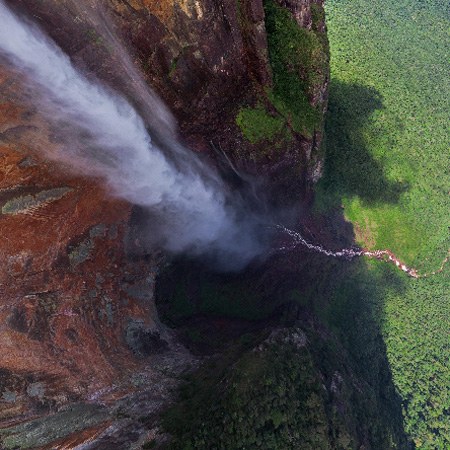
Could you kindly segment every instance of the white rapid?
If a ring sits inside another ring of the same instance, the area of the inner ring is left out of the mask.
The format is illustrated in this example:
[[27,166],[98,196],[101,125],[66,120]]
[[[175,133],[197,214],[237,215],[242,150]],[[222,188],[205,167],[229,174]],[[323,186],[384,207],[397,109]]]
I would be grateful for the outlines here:
[[325,255],[330,257],[347,259],[349,260],[363,256],[391,263],[411,277],[416,278],[423,278],[440,273],[444,270],[445,264],[450,260],[450,252],[443,261],[439,269],[436,270],[429,273],[419,274],[417,270],[408,266],[402,262],[389,250],[376,250],[372,251],[368,250],[354,248],[342,249],[337,251],[333,251],[326,249],[320,245],[309,243],[299,232],[288,229],[282,225],[277,225],[276,228],[284,234],[290,236],[293,240],[291,245],[280,247],[279,250],[284,251],[292,250],[299,246],[305,247],[311,250]]

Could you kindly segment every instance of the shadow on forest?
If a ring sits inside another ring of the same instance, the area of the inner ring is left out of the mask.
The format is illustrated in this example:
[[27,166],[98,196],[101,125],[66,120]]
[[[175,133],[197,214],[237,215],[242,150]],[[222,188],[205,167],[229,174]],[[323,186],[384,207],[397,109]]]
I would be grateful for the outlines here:
[[[402,401],[394,386],[386,349],[381,330],[384,319],[384,301],[387,291],[394,290],[400,293],[404,290],[405,277],[392,266],[377,263],[376,267],[369,267],[366,260],[357,260],[350,262],[328,261],[317,255],[305,269],[309,283],[315,284],[315,289],[310,295],[311,307],[316,313],[336,334],[352,359],[352,366],[360,379],[367,383],[367,403],[374,425],[372,432],[377,442],[382,442],[384,436],[395,435],[400,448],[414,448],[403,429]],[[355,238],[352,223],[346,222],[341,207],[343,198],[357,196],[364,202],[373,204],[394,203],[398,201],[401,194],[407,190],[407,185],[386,179],[382,164],[374,159],[367,147],[366,127],[374,112],[383,108],[381,95],[373,88],[332,80],[330,88],[329,109],[326,122],[326,152],[324,176],[320,183],[319,190],[324,202],[328,207],[317,220],[321,223],[321,233],[333,243],[337,240],[344,246],[355,245]],[[389,130],[380,129],[378,133],[385,133],[389,137]],[[317,272],[311,276],[314,265]]]
[[[229,348],[237,337],[281,326],[300,326],[308,335],[310,351],[316,368],[321,375],[323,384],[331,393],[325,403],[330,423],[339,423],[342,430],[349,430],[355,440],[345,448],[413,448],[404,431],[400,396],[396,392],[381,330],[383,321],[384,299],[387,290],[403,291],[405,279],[395,268],[379,263],[371,268],[364,259],[350,261],[333,259],[299,247],[294,250],[275,253],[263,265],[254,266],[239,274],[216,274],[200,262],[181,260],[175,263],[160,277],[157,292],[158,309],[164,321],[177,328],[192,349],[211,354]],[[327,160],[323,185],[334,194],[328,210],[320,214],[309,212],[306,207],[299,220],[299,229],[308,240],[332,248],[355,245],[355,238],[352,225],[345,221],[340,204],[343,195],[357,195],[369,202],[396,202],[406,186],[386,180],[381,165],[371,158],[364,144],[363,129],[372,112],[383,107],[376,90],[340,83],[331,88],[330,109],[327,126]],[[249,413],[244,422],[258,409],[258,398],[251,402]],[[335,379],[342,379],[342,385],[334,391]],[[186,427],[193,430],[199,424],[191,423]],[[337,436],[329,442],[338,442]]]
[[[384,300],[388,291],[404,292],[406,277],[392,266],[380,262],[370,266],[365,259],[354,260],[350,263],[339,261],[327,261],[320,256],[315,256],[305,269],[309,283],[315,284],[315,289],[310,295],[310,306],[316,313],[336,334],[352,359],[352,366],[360,379],[367,383],[367,412],[371,411],[365,420],[374,420],[372,432],[377,442],[382,442],[384,437],[395,435],[399,448],[412,449],[414,445],[405,433],[402,414],[402,400],[395,388],[381,328],[384,320]],[[319,185],[321,200],[327,207],[316,220],[321,224],[321,234],[330,240],[330,245],[338,241],[344,246],[356,245],[353,225],[345,220],[341,207],[343,198],[358,196],[362,202],[373,204],[396,203],[403,192],[409,187],[405,184],[391,181],[386,178],[382,164],[373,158],[367,147],[366,127],[374,112],[383,109],[381,94],[374,88],[332,80],[330,88],[329,108],[326,121],[326,151],[324,175]],[[385,133],[389,137],[389,130],[380,129],[379,133]],[[383,445],[388,445],[387,439]]]
[[[358,196],[363,202],[372,203],[397,203],[401,194],[409,188],[406,184],[388,180],[385,175],[382,164],[373,158],[368,149],[366,143],[365,128],[371,116],[375,111],[383,109],[382,97],[375,88],[352,84],[347,84],[333,79],[330,86],[330,95],[328,112],[325,130],[326,140],[326,153],[324,177],[320,183],[333,198],[337,194],[345,197]],[[379,128],[377,134],[385,139],[391,136],[388,129]],[[384,142],[383,146],[392,147],[396,142]]]

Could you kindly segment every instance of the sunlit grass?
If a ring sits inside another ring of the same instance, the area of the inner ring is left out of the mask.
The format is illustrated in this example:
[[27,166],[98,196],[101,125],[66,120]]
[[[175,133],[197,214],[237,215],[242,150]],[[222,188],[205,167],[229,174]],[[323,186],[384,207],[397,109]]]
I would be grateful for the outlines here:
[[[332,59],[332,80],[327,131],[327,160],[324,178],[318,188],[317,209],[324,211],[331,207],[343,206],[345,217],[353,223],[358,243],[369,248],[389,248],[401,259],[423,272],[431,271],[439,267],[449,248],[450,186],[449,113],[450,109],[449,56],[449,3],[439,0],[400,0],[395,2],[362,0],[328,0],[327,17]],[[393,279],[380,285],[366,286],[357,274],[354,281],[378,299],[379,321],[382,328],[395,385],[402,397],[406,430],[419,449],[450,449],[450,297],[449,268],[430,279],[414,280],[401,277],[402,287]],[[370,272],[377,273],[382,270],[380,264],[369,264]],[[352,317],[352,312],[348,311],[346,317]],[[356,339],[352,345],[359,346]]]
[[[428,270],[436,265],[444,256],[449,245],[448,220],[450,208],[450,161],[448,124],[450,91],[448,77],[448,23],[445,19],[444,3],[407,1],[394,2],[338,1],[329,0],[327,9],[332,60],[332,82],[335,86],[333,93],[350,113],[361,99],[357,97],[341,98],[342,86],[356,85],[375,90],[381,103],[356,130],[345,124],[355,151],[360,151],[359,146],[364,146],[368,156],[381,165],[384,178],[391,183],[400,183],[404,189],[399,197],[380,213],[379,203],[394,200],[374,197],[371,202],[354,202],[359,197],[357,191],[340,191],[343,205],[350,210],[351,219],[360,225],[367,219],[378,224],[377,246],[387,246],[408,262]],[[332,134],[328,142],[333,159],[348,155],[333,142],[333,134],[343,131],[338,117],[331,115],[328,126]],[[331,170],[326,175],[335,182],[329,188],[334,189],[344,175]],[[346,161],[334,161],[334,166],[345,165]],[[352,170],[364,171],[365,167],[352,167]],[[409,238],[413,233],[416,237],[412,243]],[[402,239],[398,236],[405,235],[409,239]],[[362,178],[370,174],[361,173]],[[355,133],[358,137],[355,145]]]

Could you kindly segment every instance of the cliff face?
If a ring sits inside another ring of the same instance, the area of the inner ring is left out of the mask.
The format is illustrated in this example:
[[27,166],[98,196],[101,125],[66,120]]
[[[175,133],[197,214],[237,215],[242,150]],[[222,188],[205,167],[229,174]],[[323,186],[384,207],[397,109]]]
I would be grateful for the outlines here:
[[143,0],[103,2],[88,0],[80,3],[69,0],[37,2],[22,0],[12,4],[23,9],[49,33],[81,67],[93,71],[116,88],[120,83],[122,92],[128,90],[119,73],[122,69],[106,47],[104,37],[91,27],[104,16],[125,43],[150,84],[168,105],[178,121],[181,135],[194,152],[225,152],[241,170],[269,180],[272,191],[279,186],[284,193],[288,189],[297,196],[304,194],[310,183],[320,177],[322,166],[320,149],[322,138],[322,122],[327,103],[328,73],[328,44],[326,34],[323,0],[296,0],[287,2],[280,0],[254,0],[246,2],[204,0],[176,2],[168,0],[157,2]]
[[[70,170],[41,159],[35,146],[55,146],[50,133],[35,111],[26,107],[20,82],[9,73],[2,70],[0,76],[1,103],[0,148],[1,167],[0,184],[0,231],[2,238],[0,249],[0,337],[2,344],[0,355],[0,429],[56,410],[68,403],[109,398],[119,398],[137,390],[129,379],[148,365],[156,366],[158,357],[174,358],[174,364],[184,364],[189,357],[182,349],[173,348],[170,336],[159,323],[153,301],[153,289],[157,268],[157,256],[143,255],[133,241],[131,231],[131,206],[108,197],[100,185],[90,179],[74,177]],[[11,438],[2,444],[7,448],[21,442]],[[63,432],[70,435],[77,427],[69,425]],[[87,411],[82,408],[75,413],[83,418]],[[105,422],[105,415],[99,415],[94,422]],[[49,440],[59,436],[49,434]],[[18,430],[21,437],[26,430]]]
[[[161,257],[141,249],[135,234],[135,216],[130,205],[109,197],[99,182],[73,175],[69,169],[43,159],[38,150],[56,145],[52,132],[33,105],[19,77],[3,63],[0,67],[0,194],[0,330],[0,428],[8,426],[2,445],[6,448],[44,446],[52,442],[81,443],[108,430],[110,436],[119,428],[128,430],[127,440],[137,440],[145,426],[122,422],[111,431],[118,409],[123,408],[131,418],[141,417],[125,399],[138,395],[149,414],[158,409],[168,398],[176,373],[193,360],[159,321],[153,300],[153,288]],[[170,107],[179,122],[181,138],[195,151],[211,154],[224,152],[238,168],[261,178],[272,187],[278,199],[287,192],[305,196],[311,183],[319,177],[321,169],[320,147],[328,81],[328,57],[322,1],[266,1],[265,8],[260,0],[242,1],[187,0],[179,1],[118,0],[101,2],[41,1],[21,0],[8,3],[44,28],[70,56],[75,64],[128,94],[101,38],[92,27],[92,17],[101,9],[117,30],[150,83]],[[67,425],[53,434],[35,418],[55,411]],[[31,438],[23,422],[33,419],[36,426]],[[76,403],[78,408],[60,410],[63,405]],[[108,405],[108,411],[98,405],[100,401]],[[149,389],[156,384],[158,393]]]
[[266,1],[257,0],[216,2],[211,0],[175,2],[171,1],[157,2],[135,0],[131,2],[115,2],[115,16],[122,33],[136,53],[136,57],[154,87],[169,105],[179,122],[181,133],[192,149],[206,152],[219,149],[227,154],[239,168],[247,172],[270,180],[271,190],[279,186],[286,192],[287,187],[298,195],[304,194],[308,184],[320,178],[321,166],[320,148],[322,137],[322,122],[327,102],[328,74],[328,48],[322,0]]

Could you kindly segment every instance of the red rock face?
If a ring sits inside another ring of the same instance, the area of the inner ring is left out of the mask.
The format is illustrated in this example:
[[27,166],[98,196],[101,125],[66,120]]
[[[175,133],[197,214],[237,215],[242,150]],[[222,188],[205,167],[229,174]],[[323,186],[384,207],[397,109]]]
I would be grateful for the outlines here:
[[[42,149],[49,150],[54,146],[51,131],[34,107],[19,77],[0,64],[0,259],[0,420],[0,427],[45,413],[69,402],[98,399],[114,385],[152,364],[152,356],[165,352],[175,360],[189,359],[159,322],[153,301],[153,290],[158,264],[156,255],[147,255],[133,235],[132,206],[109,196],[100,181],[73,175],[70,169],[42,158]],[[115,0],[101,3],[133,55],[134,62],[143,69],[147,80],[165,100],[179,121],[182,138],[195,150],[212,152],[211,140],[233,157],[237,165],[255,173],[279,171],[294,158],[309,159],[319,144],[318,139],[298,139],[290,155],[258,165],[249,160],[250,144],[244,140],[235,122],[238,107],[246,102],[255,102],[263,87],[271,84],[262,1],[168,0]],[[19,0],[9,3],[42,26],[70,56],[77,66],[94,73],[107,83],[126,93],[126,77],[118,73],[99,36],[92,30],[90,13],[95,1]],[[310,27],[310,1],[286,2],[301,26]],[[103,428],[95,422],[86,425],[86,440],[109,425],[105,418]],[[168,383],[167,379],[151,375],[146,382]],[[120,388],[122,393],[134,391],[128,386]]]
[[[135,368],[137,361],[127,340],[130,324],[137,323],[154,329],[156,316],[151,301],[155,267],[151,263],[131,262],[126,254],[124,243],[132,206],[107,196],[99,183],[86,178],[73,176],[70,171],[41,158],[38,147],[53,145],[37,113],[19,104],[21,84],[2,70],[0,74],[1,109],[0,136],[0,236],[0,256],[2,263],[0,271],[0,332],[1,343],[0,366],[5,372],[0,381],[2,393],[11,392],[20,400],[12,406],[16,411],[18,403],[29,401],[26,391],[31,383],[44,382],[46,402],[65,395],[81,398],[112,382],[119,372]],[[142,292],[133,296],[133,289]]]

